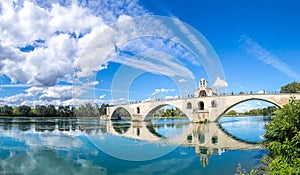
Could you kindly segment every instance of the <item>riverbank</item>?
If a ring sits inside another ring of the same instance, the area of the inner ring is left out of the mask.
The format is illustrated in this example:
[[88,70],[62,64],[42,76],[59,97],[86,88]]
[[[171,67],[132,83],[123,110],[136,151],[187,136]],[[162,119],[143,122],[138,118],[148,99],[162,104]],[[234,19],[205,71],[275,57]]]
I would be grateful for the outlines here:
[[[254,115],[240,114],[238,115],[222,115],[222,117],[249,117]],[[254,116],[262,116],[269,117],[272,115],[264,115],[260,114],[262,115],[259,114]]]

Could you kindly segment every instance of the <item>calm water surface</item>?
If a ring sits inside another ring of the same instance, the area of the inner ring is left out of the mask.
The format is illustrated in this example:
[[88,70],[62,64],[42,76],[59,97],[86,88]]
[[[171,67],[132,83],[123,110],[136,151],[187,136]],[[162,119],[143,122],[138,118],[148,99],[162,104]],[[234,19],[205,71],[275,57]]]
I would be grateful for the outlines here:
[[249,169],[257,164],[266,151],[261,149],[256,145],[251,143],[261,140],[264,130],[264,125],[268,120],[263,117],[251,116],[253,117],[231,117],[221,118],[220,123],[200,124],[193,124],[185,120],[166,119],[154,120],[150,123],[123,121],[118,122],[102,121],[95,119],[43,119],[25,118],[10,119],[0,118],[0,174],[26,174],[30,175],[51,174],[86,174],[90,175],[97,174],[177,174],[214,174],[230,175],[235,174],[239,162],[244,168]]

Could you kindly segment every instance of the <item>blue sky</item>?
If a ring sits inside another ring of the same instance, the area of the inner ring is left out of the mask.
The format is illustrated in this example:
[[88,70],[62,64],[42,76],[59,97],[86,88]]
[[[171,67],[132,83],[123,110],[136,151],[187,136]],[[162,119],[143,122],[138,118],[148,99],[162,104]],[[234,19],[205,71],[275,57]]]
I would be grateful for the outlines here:
[[296,60],[299,56],[299,39],[300,35],[299,31],[300,25],[298,21],[300,14],[298,10],[300,6],[299,1],[174,1],[171,3],[164,1],[158,5],[149,2],[152,6],[152,10],[161,9],[157,11],[163,15],[172,15],[176,16],[181,20],[187,22],[201,32],[212,45],[222,63],[225,72],[226,78],[230,86],[228,90],[248,89],[253,90],[263,89],[274,90],[278,89],[284,84],[294,80],[299,81],[299,77],[295,78],[288,75],[283,72],[278,68],[266,63],[260,59],[247,53],[240,47],[244,44],[240,40],[242,36],[246,36],[250,38],[259,45],[266,51],[273,55],[274,59],[284,64],[296,73],[299,74],[298,68],[300,63]]
[[[174,98],[192,93],[199,79],[203,77],[209,80],[210,87],[214,85],[217,75],[229,85],[225,87],[227,93],[245,91],[257,92],[261,90],[272,91],[278,91],[282,85],[295,81],[300,81],[300,63],[298,59],[300,55],[300,11],[300,2],[293,0],[262,1],[254,0],[249,1],[193,0],[179,1],[155,0],[96,1],[98,0],[76,1],[50,0],[46,1],[30,0],[0,0],[0,105],[8,104],[13,105],[25,104],[29,105],[44,104],[69,105],[89,102],[96,103],[116,103],[124,101],[138,101],[149,100],[153,98]],[[157,36],[145,36],[138,38],[130,38],[118,32],[115,37],[110,37],[110,29],[114,30],[112,26],[124,25],[124,29],[135,29],[130,21],[144,15],[157,15],[157,20],[161,16],[176,20],[173,24],[163,24],[159,29],[152,29],[154,21],[149,22],[150,26],[140,26],[139,30],[144,29],[153,33],[157,32]],[[202,55],[200,46],[204,46],[216,68],[208,67],[204,58],[197,58],[197,48]],[[172,35],[163,34],[167,29],[180,31]],[[187,39],[190,44],[186,45],[181,43]],[[122,37],[127,38],[122,42]],[[198,41],[194,42],[195,36]],[[257,105],[257,101],[252,104]]]

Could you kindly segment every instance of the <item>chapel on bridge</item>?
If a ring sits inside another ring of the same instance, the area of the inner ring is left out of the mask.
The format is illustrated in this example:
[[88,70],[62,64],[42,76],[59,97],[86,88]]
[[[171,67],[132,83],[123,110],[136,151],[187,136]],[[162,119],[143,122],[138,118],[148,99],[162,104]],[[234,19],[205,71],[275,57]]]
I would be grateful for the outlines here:
[[217,94],[216,90],[209,87],[208,86],[208,82],[203,78],[202,77],[198,83],[198,88],[196,89],[195,90],[194,96],[197,97],[201,97],[212,96],[217,95]]

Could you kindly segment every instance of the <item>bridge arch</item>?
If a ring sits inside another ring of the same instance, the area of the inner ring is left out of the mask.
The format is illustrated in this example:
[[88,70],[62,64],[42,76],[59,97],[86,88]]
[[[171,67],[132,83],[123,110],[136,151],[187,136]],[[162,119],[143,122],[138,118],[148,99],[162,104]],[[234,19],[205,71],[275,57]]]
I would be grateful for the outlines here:
[[110,117],[111,120],[113,120],[125,118],[132,118],[131,114],[130,114],[129,110],[123,107],[119,107],[117,108],[113,111],[111,116]]
[[279,108],[281,108],[283,107],[279,104],[269,99],[259,98],[249,98],[247,99],[240,100],[238,101],[233,103],[226,107],[225,106],[225,110],[222,112],[220,114],[215,121],[218,121],[221,117],[223,115],[233,107],[241,103],[254,100],[258,100],[267,102],[272,104]]

